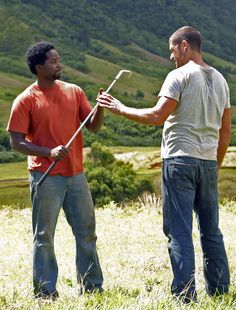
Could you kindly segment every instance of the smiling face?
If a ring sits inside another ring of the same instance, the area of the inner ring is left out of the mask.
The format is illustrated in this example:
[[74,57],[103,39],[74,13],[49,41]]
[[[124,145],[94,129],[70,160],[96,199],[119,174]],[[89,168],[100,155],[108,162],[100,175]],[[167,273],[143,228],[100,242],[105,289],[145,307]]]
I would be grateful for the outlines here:
[[44,64],[42,65],[37,65],[37,74],[40,78],[45,80],[48,81],[54,81],[60,78],[62,69],[60,61],[60,57],[58,53],[55,49],[51,49],[51,50],[47,52],[47,58]]

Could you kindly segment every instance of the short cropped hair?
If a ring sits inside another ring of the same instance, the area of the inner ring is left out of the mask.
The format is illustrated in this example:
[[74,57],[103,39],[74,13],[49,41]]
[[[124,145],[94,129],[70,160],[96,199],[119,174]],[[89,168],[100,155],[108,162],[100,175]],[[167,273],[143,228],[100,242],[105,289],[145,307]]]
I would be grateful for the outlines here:
[[186,40],[189,44],[191,49],[198,51],[202,50],[201,49],[201,35],[199,31],[195,28],[188,26],[184,26],[175,31],[170,37],[168,42],[172,42],[175,46],[175,44],[179,44],[184,40]]
[[26,56],[27,63],[31,72],[36,75],[37,74],[36,65],[41,64],[42,66],[45,62],[47,58],[47,53],[54,48],[53,44],[50,43],[46,41],[41,41],[43,42],[39,42],[33,45],[27,49]]

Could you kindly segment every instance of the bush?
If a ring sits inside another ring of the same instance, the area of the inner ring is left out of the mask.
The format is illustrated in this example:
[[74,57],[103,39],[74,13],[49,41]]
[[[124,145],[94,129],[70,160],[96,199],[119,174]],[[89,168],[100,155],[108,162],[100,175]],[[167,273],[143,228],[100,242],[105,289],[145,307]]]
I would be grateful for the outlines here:
[[26,159],[26,155],[21,154],[13,151],[5,151],[3,148],[2,151],[0,149],[0,164],[3,163],[16,162],[20,162],[25,160]]
[[4,146],[4,149],[9,150],[11,149],[10,142],[9,134],[8,131],[7,133],[5,129],[1,128],[0,129],[0,144],[3,148]]
[[111,201],[118,202],[122,202],[126,200],[136,199],[141,193],[148,191],[153,193],[153,186],[151,180],[146,177],[139,177],[130,164],[125,163],[121,161],[117,161],[109,149],[103,146],[99,142],[94,142],[91,146],[91,152],[85,164],[85,168],[93,199],[96,205],[100,206],[108,203]]

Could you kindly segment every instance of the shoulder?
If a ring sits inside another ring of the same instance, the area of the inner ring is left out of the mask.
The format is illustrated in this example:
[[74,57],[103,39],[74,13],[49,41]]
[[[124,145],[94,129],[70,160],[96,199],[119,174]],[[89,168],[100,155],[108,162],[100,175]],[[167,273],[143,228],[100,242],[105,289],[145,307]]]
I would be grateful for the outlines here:
[[189,81],[190,81],[200,78],[198,77],[202,75],[202,70],[201,66],[197,64],[192,61],[189,61],[188,63],[176,69],[172,70],[169,74],[169,80],[172,80],[181,83],[186,83]]
[[37,91],[37,89],[35,87],[35,83],[34,83],[29,86],[21,93],[15,98],[14,102],[24,102],[28,100],[29,100],[34,97],[34,96]]
[[183,70],[182,66],[181,68],[173,69],[175,70],[170,71],[166,77],[165,82],[165,84],[171,85],[176,84],[182,84],[182,83],[186,78],[186,70]]
[[67,90],[70,91],[70,90],[75,91],[79,93],[82,93],[83,91],[78,85],[71,83],[59,80],[57,80],[57,84],[59,85],[60,89],[67,91]]
[[182,66],[178,68],[174,69],[168,73],[167,77],[170,79],[179,80],[183,79],[187,75],[192,71],[191,65],[189,63],[187,64]]
[[217,76],[220,80],[221,78],[222,82],[226,83],[227,85],[227,82],[222,73],[220,72],[215,68],[211,67],[216,77]]

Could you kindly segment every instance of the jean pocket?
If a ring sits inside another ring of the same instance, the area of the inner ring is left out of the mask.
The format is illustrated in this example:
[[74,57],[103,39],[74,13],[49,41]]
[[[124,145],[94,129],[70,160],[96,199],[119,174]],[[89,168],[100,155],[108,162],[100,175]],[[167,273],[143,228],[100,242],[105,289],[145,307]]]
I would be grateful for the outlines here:
[[194,177],[196,170],[196,165],[192,164],[189,164],[183,163],[174,162],[170,164],[169,169],[170,181],[174,181],[177,188],[185,189],[189,188],[193,188],[192,187],[194,181]]

